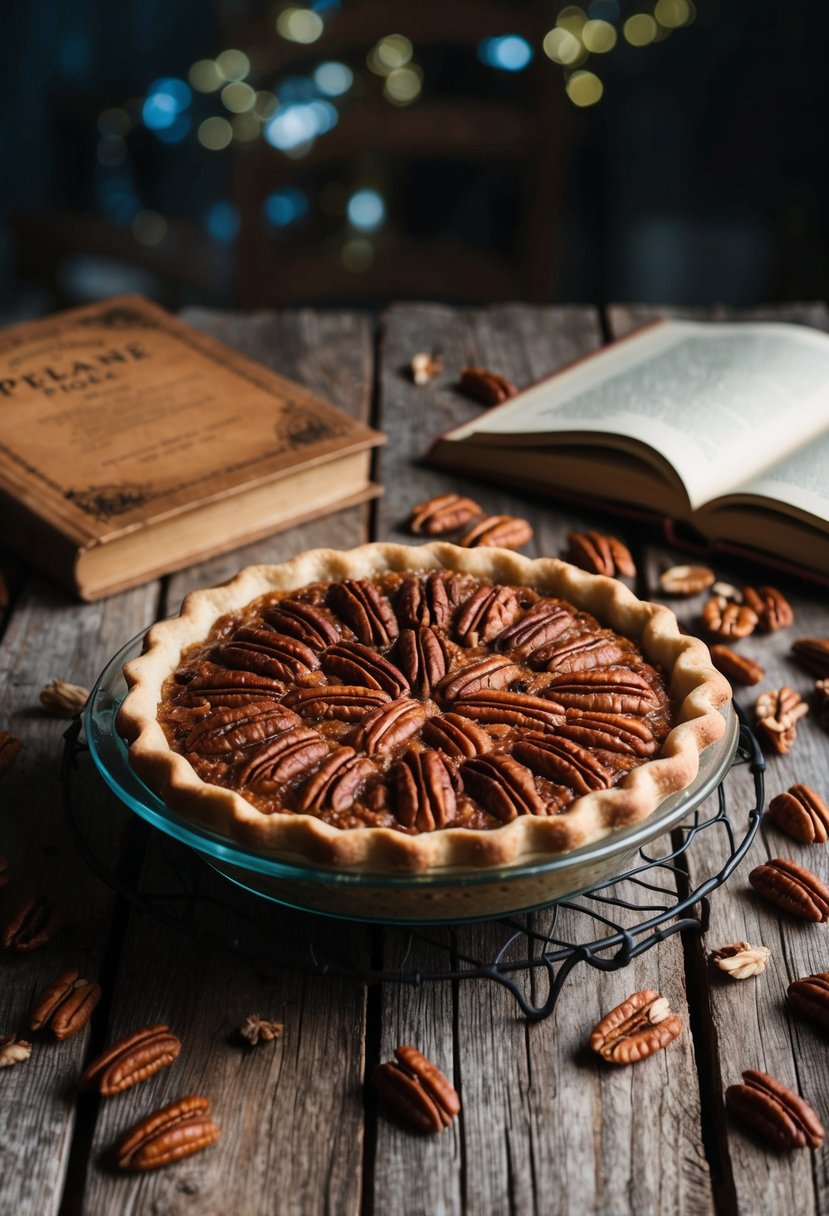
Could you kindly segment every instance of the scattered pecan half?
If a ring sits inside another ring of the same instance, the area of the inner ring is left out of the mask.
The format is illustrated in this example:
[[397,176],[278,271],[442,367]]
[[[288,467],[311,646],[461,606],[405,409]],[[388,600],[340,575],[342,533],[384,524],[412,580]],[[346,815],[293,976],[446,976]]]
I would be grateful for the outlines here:
[[0,889],[2,889],[9,884],[10,878],[8,871],[8,858],[4,855],[0,854]]
[[463,527],[476,517],[483,514],[483,509],[473,499],[454,493],[450,493],[437,496],[415,505],[412,509],[409,522],[410,530],[416,534],[424,533],[428,535],[439,536]]
[[30,897],[21,902],[4,928],[2,936],[2,943],[5,948],[20,953],[29,953],[47,944],[54,936],[63,923],[64,911],[62,907],[51,902],[44,897]]
[[710,956],[712,963],[736,980],[744,980],[764,971],[771,951],[763,946],[752,946],[744,940],[712,951]]
[[379,1096],[416,1130],[426,1133],[439,1133],[449,1126],[460,1111],[460,1100],[457,1093],[443,1073],[414,1047],[403,1045],[395,1049],[395,1060],[379,1064],[374,1069],[372,1079]]
[[7,731],[0,731],[0,775],[3,775],[12,765],[16,759],[23,745],[21,740]]
[[758,730],[761,735],[761,740],[769,749],[781,754],[787,754],[794,744],[796,737],[796,722],[808,712],[808,705],[795,690],[785,685],[779,689],[766,691],[760,694],[755,705],[755,711]]
[[759,1071],[750,1070],[743,1072],[744,1084],[728,1086],[725,1093],[726,1108],[743,1121],[765,1141],[778,1150],[788,1150],[805,1147],[817,1148],[822,1144],[825,1133],[818,1115],[806,1101],[775,1079]]
[[369,581],[347,579],[339,583],[332,584],[327,593],[327,602],[336,613],[351,627],[358,641],[364,644],[384,646],[391,644],[398,635],[398,625],[396,616],[389,599]]
[[119,1170],[144,1171],[165,1166],[206,1148],[219,1138],[220,1130],[209,1117],[209,1099],[193,1094],[168,1105],[141,1121],[122,1138],[116,1149],[116,1160]]
[[427,352],[419,352],[412,357],[411,364],[411,374],[413,382],[420,387],[427,384],[442,371],[444,360],[441,354],[431,354]]
[[794,619],[793,610],[784,595],[776,588],[769,586],[747,587],[743,589],[743,601],[757,614],[759,628],[764,632],[773,632],[791,625]]
[[779,827],[793,838],[803,843],[825,843],[829,837],[829,807],[815,791],[803,784],[795,784],[787,791],[776,796],[769,804],[768,814]]
[[604,1017],[594,1029],[590,1037],[590,1048],[610,1063],[624,1065],[641,1060],[668,1046],[680,1033],[682,1026],[680,1015],[670,1013],[668,1000],[654,990],[643,990],[633,994]]
[[460,537],[458,544],[462,547],[470,548],[477,547],[498,547],[515,550],[528,543],[533,538],[533,530],[528,521],[520,517],[514,517],[507,515],[489,515],[480,519]]
[[14,1034],[0,1036],[0,1069],[12,1066],[18,1063],[27,1061],[31,1054],[32,1044],[24,1040],[18,1040]]
[[669,596],[684,597],[692,597],[709,588],[715,581],[715,574],[709,567],[688,565],[676,565],[662,572],[659,576],[659,587],[662,593]]
[[823,922],[829,919],[829,889],[823,881],[807,869],[788,859],[776,858],[753,869],[749,875],[749,882],[762,896],[784,910],[802,919],[817,922]]
[[59,975],[38,997],[30,1015],[30,1029],[35,1032],[48,1026],[57,1040],[62,1041],[81,1031],[87,1024],[101,996],[101,989],[98,984],[82,978],[77,970],[67,970]]
[[284,1031],[284,1023],[264,1019],[257,1013],[252,1013],[247,1016],[239,1029],[239,1034],[252,1046],[257,1046],[261,1042],[269,1042],[281,1037]]
[[765,669],[757,662],[744,655],[738,654],[727,646],[720,644],[710,646],[710,654],[715,667],[732,683],[750,686],[757,684],[765,675]]
[[497,405],[517,395],[519,390],[512,382],[502,375],[480,367],[469,366],[463,368],[460,373],[459,389],[464,395],[487,406]]
[[83,1090],[95,1089],[102,1095],[108,1097],[122,1092],[143,1081],[163,1068],[170,1066],[178,1056],[181,1048],[181,1041],[165,1024],[159,1024],[139,1029],[126,1036],[104,1052],[86,1068],[80,1079],[79,1088]]
[[566,560],[583,569],[595,574],[611,576],[635,577],[636,568],[629,550],[617,537],[595,531],[583,533],[571,532],[568,537],[568,549]]
[[792,1006],[802,1015],[819,1026],[825,1031],[829,1032],[829,972],[820,972],[792,981],[787,990],[787,997]]
[[710,635],[726,638],[740,638],[750,636],[757,626],[758,620],[756,612],[747,605],[729,600],[720,595],[710,597],[702,609],[702,624]]
[[418,752],[409,752],[390,768],[390,779],[394,795],[393,801],[395,818],[406,827],[415,827],[420,833],[446,827],[456,816],[456,797],[449,768],[446,759],[439,751],[425,750]]
[[795,641],[791,648],[792,654],[799,664],[811,673],[820,678],[829,677],[829,638],[807,637]]

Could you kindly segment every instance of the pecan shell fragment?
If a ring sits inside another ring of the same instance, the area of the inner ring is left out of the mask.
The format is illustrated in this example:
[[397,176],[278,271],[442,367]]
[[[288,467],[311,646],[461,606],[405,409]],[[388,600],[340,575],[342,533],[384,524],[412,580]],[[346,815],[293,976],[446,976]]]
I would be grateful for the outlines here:
[[713,951],[710,957],[715,966],[736,980],[744,980],[764,971],[771,951],[763,946],[755,947],[744,941],[740,941]]
[[165,1024],[159,1024],[142,1028],[121,1039],[90,1064],[83,1073],[79,1083],[80,1090],[96,1090],[105,1097],[113,1096],[130,1088],[172,1064],[180,1053],[181,1041]]
[[633,994],[604,1017],[593,1030],[590,1039],[590,1048],[610,1063],[624,1065],[641,1060],[668,1046],[680,1033],[682,1026],[680,1015],[670,1013],[668,1001],[654,990],[643,990]]
[[775,1079],[759,1071],[749,1070],[743,1073],[744,1084],[730,1086],[726,1089],[725,1098],[727,1109],[743,1121],[765,1141],[773,1147],[784,1151],[804,1147],[817,1148],[822,1144],[825,1133],[818,1115],[806,1101]]
[[0,1069],[13,1066],[18,1063],[27,1061],[31,1054],[32,1044],[24,1040],[18,1040],[14,1034],[0,1036]]
[[439,1133],[449,1126],[460,1111],[460,1100],[457,1093],[443,1073],[414,1047],[403,1045],[395,1049],[395,1060],[379,1064],[374,1069],[372,1079],[379,1096],[416,1130],[429,1134]]
[[803,843],[825,843],[829,837],[829,807],[815,791],[802,784],[796,784],[771,800],[768,810],[769,815],[780,828],[793,838]]
[[206,1148],[219,1138],[220,1130],[209,1117],[209,1099],[194,1095],[179,1099],[141,1121],[122,1138],[116,1150],[116,1160],[119,1170],[144,1171],[165,1166]]
[[32,1010],[30,1018],[30,1030],[37,1031],[48,1026],[57,1040],[62,1041],[76,1034],[86,1026],[101,996],[101,989],[98,984],[82,978],[77,970],[67,970],[59,975],[39,996]]
[[789,913],[805,920],[821,923],[829,919],[829,888],[812,872],[788,859],[776,858],[753,869],[749,875],[749,882],[763,897]]
[[266,1020],[256,1013],[252,1013],[246,1017],[239,1029],[239,1033],[251,1046],[255,1046],[262,1042],[269,1042],[281,1037],[284,1031],[284,1023]]

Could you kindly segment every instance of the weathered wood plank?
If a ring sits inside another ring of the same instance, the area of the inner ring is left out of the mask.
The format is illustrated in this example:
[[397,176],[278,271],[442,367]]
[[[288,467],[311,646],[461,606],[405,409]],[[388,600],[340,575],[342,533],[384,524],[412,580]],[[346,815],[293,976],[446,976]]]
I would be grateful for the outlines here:
[[[141,1087],[102,1105],[97,1121],[83,1210],[91,1214],[111,1210],[130,1212],[191,1210],[196,1195],[201,1213],[226,1213],[229,1207],[244,1213],[356,1212],[360,1204],[363,1130],[362,1091],[365,1003],[363,990],[343,982],[261,966],[172,933],[142,916],[134,915],[123,950],[107,1041],[137,1026],[158,1020],[170,1022],[185,1043],[177,1065]],[[241,317],[192,310],[186,318],[303,383],[359,417],[368,418],[371,383],[371,331],[367,321],[351,314],[299,312]],[[223,1137],[213,1149],[172,1169],[136,1178],[115,1177],[106,1154],[120,1132],[152,1109],[190,1091],[210,1095]],[[296,528],[234,553],[221,556],[170,578],[166,611],[174,612],[188,590],[227,579],[244,564],[283,560],[301,549],[319,546],[349,547],[367,540],[367,511],[355,508]],[[252,1010],[285,1022],[284,1038],[252,1051],[232,1042],[232,1031]],[[362,949],[360,929],[333,926],[339,942]],[[222,879],[206,879],[205,891],[223,894]]]
[[[717,1147],[721,1197],[726,1209],[742,1213],[823,1212],[829,1207],[825,1152],[778,1155],[765,1150],[724,1115],[722,1096],[725,1086],[739,1081],[744,1068],[761,1068],[804,1094],[826,1120],[829,1070],[823,1036],[787,1010],[784,993],[790,980],[827,967],[826,928],[796,922],[761,901],[748,886],[748,870],[770,856],[789,856],[829,880],[829,859],[824,848],[799,845],[765,821],[751,853],[724,889],[713,895],[711,925],[704,941],[693,943],[701,1032],[696,1044],[701,1070],[708,1079],[708,1112]],[[761,663],[767,673],[757,688],[736,690],[736,698],[750,715],[759,690],[789,684],[808,697],[814,682],[788,658],[792,641],[799,636],[827,635],[826,597],[806,583],[782,579],[753,565],[715,559],[713,565],[718,576],[738,585],[770,581],[783,590],[795,608],[794,626],[769,636],[758,634],[739,643],[737,649]],[[829,745],[812,714],[799,725],[796,746],[786,757],[768,757],[766,801],[798,780],[829,795]],[[738,983],[711,969],[705,961],[710,950],[740,939],[772,948],[769,971],[757,978]],[[741,311],[736,317],[796,321],[829,330],[829,310],[820,303]],[[721,841],[704,833],[689,854],[691,882],[705,870],[717,868],[722,856]],[[753,791],[747,772],[739,770],[728,781],[737,825],[743,822],[742,812],[754,804]],[[616,306],[609,311],[614,332],[619,335],[663,310]],[[699,615],[705,596],[672,605],[682,622],[695,633],[700,629]],[[652,553],[648,577],[655,596],[659,570],[686,555],[658,547]],[[694,316],[731,319],[734,314],[722,309],[694,311]],[[687,315],[684,310],[671,310],[671,315]]]
[[[382,1112],[378,1125],[374,1189],[374,1211],[568,1212],[711,1211],[710,1182],[699,1130],[699,1098],[689,1033],[656,1060],[641,1068],[612,1071],[585,1057],[584,1041],[590,1028],[606,1011],[638,987],[653,986],[664,992],[681,1013],[685,1010],[683,955],[678,938],[669,940],[624,972],[611,976],[576,970],[549,1021],[526,1026],[510,992],[489,982],[460,982],[454,999],[455,1047],[450,1053],[447,995],[427,990],[403,1000],[396,988],[383,993],[380,1056],[386,1060],[399,1042],[414,1042],[457,1076],[463,1101],[461,1122],[434,1147],[401,1132]],[[585,526],[584,517],[571,510],[476,481],[430,470],[416,464],[433,435],[474,415],[479,407],[456,394],[452,386],[457,370],[466,363],[485,365],[525,385],[601,343],[597,315],[590,309],[541,309],[513,306],[465,312],[427,305],[395,307],[387,313],[380,371],[382,422],[396,439],[380,460],[387,495],[377,509],[378,538],[409,539],[404,524],[412,503],[451,487],[470,493],[488,510],[526,516],[536,529],[530,554],[559,554],[569,529]],[[501,925],[459,926],[458,947],[471,956],[490,959],[508,934]],[[425,389],[413,386],[405,372],[412,353],[439,349],[445,358],[445,375]],[[407,962],[427,969],[446,959],[424,948]],[[562,909],[555,930],[563,938],[578,930],[574,915]],[[401,1189],[407,1177],[420,1179],[416,1191]],[[649,1117],[631,1120],[631,1110],[642,1108]],[[633,543],[637,534],[622,530]]]
[[[64,929],[51,944],[28,956],[4,954],[0,963],[0,1034],[13,1032],[29,1040],[28,1015],[34,996],[65,968],[76,967],[89,979],[99,978],[110,929],[114,898],[91,874],[75,850],[62,811],[59,777],[65,722],[46,716],[39,704],[39,690],[55,676],[89,687],[113,652],[157,614],[159,587],[157,582],[98,604],[80,606],[36,575],[26,576],[0,648],[0,725],[24,739],[24,751],[2,781],[0,816],[0,851],[9,856],[11,884],[0,896],[0,918],[4,925],[19,901],[31,895],[45,895],[64,905],[68,914]],[[59,1209],[75,1116],[74,1091],[89,1037],[89,1029],[60,1045],[44,1032],[35,1037],[31,1060],[0,1073],[0,1188],[3,1210],[49,1215]],[[114,864],[122,843],[106,822],[107,797],[88,771],[75,779],[75,797],[86,800],[96,826],[93,844]]]

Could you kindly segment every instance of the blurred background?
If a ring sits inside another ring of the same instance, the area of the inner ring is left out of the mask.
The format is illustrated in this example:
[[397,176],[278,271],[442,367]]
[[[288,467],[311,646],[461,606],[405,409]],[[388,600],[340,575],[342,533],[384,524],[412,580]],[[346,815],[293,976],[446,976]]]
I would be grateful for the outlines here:
[[253,0],[6,0],[2,7],[4,169],[0,197],[0,312],[5,321],[127,290],[139,290],[172,307],[198,302],[252,308],[301,304],[377,306],[391,299],[672,302],[745,304],[829,295],[827,124],[829,117],[829,5],[797,0],[594,0],[564,5],[545,0],[319,0],[293,5]]

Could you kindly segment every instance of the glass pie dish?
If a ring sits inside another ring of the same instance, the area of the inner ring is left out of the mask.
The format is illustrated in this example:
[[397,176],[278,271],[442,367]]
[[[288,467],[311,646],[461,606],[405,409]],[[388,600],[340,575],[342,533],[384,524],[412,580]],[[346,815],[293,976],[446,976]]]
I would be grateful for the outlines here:
[[524,858],[521,863],[486,869],[435,867],[421,874],[387,874],[313,865],[298,857],[258,853],[173,812],[148,788],[130,766],[128,746],[116,730],[116,715],[127,690],[122,671],[124,663],[142,653],[145,630],[114,655],[94,686],[84,713],[84,727],[93,762],[108,786],[125,806],[156,828],[193,849],[227,879],[267,899],[299,910],[361,921],[403,924],[474,921],[519,913],[569,898],[627,869],[635,850],[681,823],[715,791],[733,763],[739,736],[738,719],[731,703],[722,709],[726,728],[722,738],[701,752],[698,776],[688,787],[664,799],[648,819],[560,855]]

